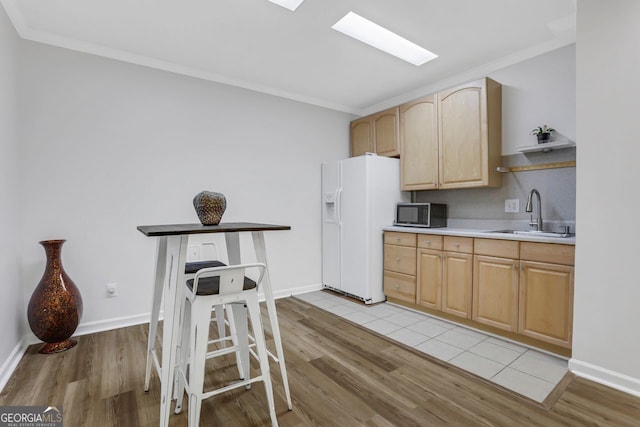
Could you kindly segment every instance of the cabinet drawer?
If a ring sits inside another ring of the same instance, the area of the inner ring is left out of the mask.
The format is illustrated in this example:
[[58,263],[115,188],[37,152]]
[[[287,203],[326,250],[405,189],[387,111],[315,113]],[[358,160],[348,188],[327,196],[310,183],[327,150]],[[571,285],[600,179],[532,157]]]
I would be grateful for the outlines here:
[[444,236],[444,250],[447,251],[467,253],[473,253],[473,238],[465,237],[448,236]]
[[398,273],[384,270],[384,294],[388,297],[414,304],[416,301],[415,297],[416,295],[416,280],[415,276]]
[[543,262],[558,264],[569,265],[573,266],[575,257],[575,246],[571,245],[544,243],[521,242],[520,248],[521,254],[520,258],[523,260]]
[[384,245],[384,269],[396,272],[412,275],[416,275],[416,251],[415,247],[400,246],[392,245]]
[[384,243],[393,245],[406,246],[416,247],[416,233],[392,232],[384,232]]
[[476,238],[474,241],[474,254],[496,257],[515,259],[519,259],[519,241],[487,239]]
[[417,246],[420,248],[438,250],[442,250],[443,246],[443,236],[439,235],[419,234],[417,236]]

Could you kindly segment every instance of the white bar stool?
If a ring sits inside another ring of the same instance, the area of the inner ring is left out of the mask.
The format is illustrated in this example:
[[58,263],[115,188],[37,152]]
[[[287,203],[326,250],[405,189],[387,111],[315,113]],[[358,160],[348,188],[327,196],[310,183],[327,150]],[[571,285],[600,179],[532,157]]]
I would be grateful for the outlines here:
[[[159,360],[157,356],[155,345],[155,338],[157,334],[157,327],[159,318],[160,302],[163,293],[155,293],[152,305],[152,318],[150,322],[145,378],[144,387],[145,392],[149,390],[152,365],[160,377],[161,369]],[[185,279],[192,279],[197,271],[204,268],[211,268],[224,266],[227,265],[217,260],[208,260],[206,261],[187,262],[185,265]],[[225,326],[224,315],[217,315],[214,319],[217,322],[218,330],[221,337],[225,334]],[[166,241],[162,241],[157,250],[166,254]],[[214,307],[214,311],[217,310],[216,314],[221,313],[224,306]],[[165,271],[156,271],[156,277],[160,274],[164,277]],[[242,370],[241,365],[240,358],[238,357],[239,370]],[[233,329],[234,325],[230,323],[229,327]],[[165,257],[167,255],[162,255],[161,259]],[[174,400],[176,395],[174,391]]]
[[[176,368],[177,384],[177,393],[176,414],[181,411],[183,393],[187,391],[189,406],[189,426],[194,427],[198,426],[200,417],[202,400],[244,386],[249,388],[252,383],[262,381],[264,384],[272,427],[278,425],[275,410],[268,355],[261,316],[257,290],[265,274],[266,266],[261,263],[255,263],[202,269],[197,272],[194,278],[186,282],[185,297],[181,302],[181,332],[180,354]],[[233,352],[243,354],[241,380],[214,390],[204,391],[205,364],[207,359],[222,356]],[[212,308],[216,306],[233,304],[233,311],[234,320],[228,323],[235,323],[235,337],[230,337],[221,335],[218,340],[209,341],[209,329]],[[249,353],[258,359],[260,367],[260,375],[254,378],[250,378]],[[233,345],[209,352],[208,345],[212,342],[222,342],[232,340]],[[256,352],[250,351],[249,337],[247,325],[247,313],[252,325],[254,345]],[[247,269],[258,269],[258,279],[254,282],[245,275]],[[246,314],[240,309],[246,307]]]

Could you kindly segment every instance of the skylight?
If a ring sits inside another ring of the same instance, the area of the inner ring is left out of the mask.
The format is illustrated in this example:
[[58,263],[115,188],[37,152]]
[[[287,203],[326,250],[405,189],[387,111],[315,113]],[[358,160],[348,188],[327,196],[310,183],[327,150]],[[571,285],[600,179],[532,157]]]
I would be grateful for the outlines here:
[[271,2],[279,5],[292,11],[295,11],[296,9],[304,0],[268,0]]
[[439,56],[406,39],[352,12],[350,12],[331,27],[333,29],[399,58],[414,65],[419,66]]

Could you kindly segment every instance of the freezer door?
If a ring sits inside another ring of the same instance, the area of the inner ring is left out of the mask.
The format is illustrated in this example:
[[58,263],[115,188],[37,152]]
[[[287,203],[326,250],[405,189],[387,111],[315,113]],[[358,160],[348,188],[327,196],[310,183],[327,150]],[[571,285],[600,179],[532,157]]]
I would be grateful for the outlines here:
[[341,244],[342,259],[341,268],[342,291],[363,298],[368,298],[368,289],[369,273],[368,262],[369,244],[368,240],[369,212],[368,163],[368,156],[357,156],[341,162],[341,193],[340,202]]
[[340,261],[341,257],[340,238],[341,229],[339,213],[340,205],[340,169],[339,162],[322,163],[322,186],[321,190],[322,198],[322,281],[324,285],[337,289],[341,289],[340,270]]

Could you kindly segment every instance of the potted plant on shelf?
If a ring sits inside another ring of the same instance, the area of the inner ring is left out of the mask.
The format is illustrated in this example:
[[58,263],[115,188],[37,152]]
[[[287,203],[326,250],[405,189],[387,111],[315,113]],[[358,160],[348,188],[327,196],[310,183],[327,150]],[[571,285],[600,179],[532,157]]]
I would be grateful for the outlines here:
[[538,143],[545,143],[549,142],[551,135],[551,134],[556,130],[552,128],[547,126],[548,125],[544,125],[536,128],[531,131],[531,134],[537,136]]

